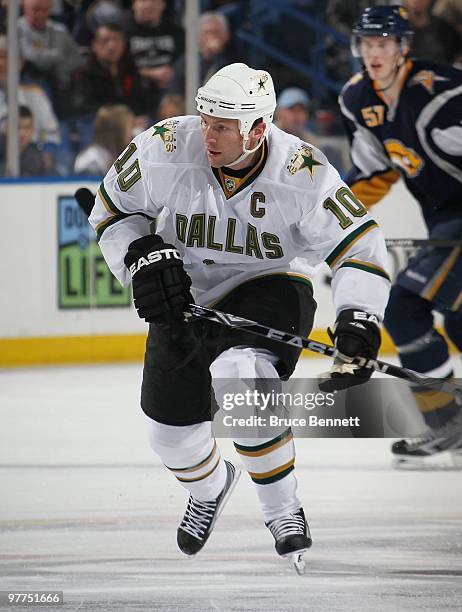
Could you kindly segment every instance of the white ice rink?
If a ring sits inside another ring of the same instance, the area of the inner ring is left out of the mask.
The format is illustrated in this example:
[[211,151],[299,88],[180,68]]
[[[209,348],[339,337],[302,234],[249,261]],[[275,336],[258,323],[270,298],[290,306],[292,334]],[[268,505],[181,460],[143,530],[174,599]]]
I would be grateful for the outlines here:
[[[298,611],[462,611],[462,472],[394,472],[390,467],[389,440],[341,439],[297,439],[297,468],[300,495],[312,530],[314,545],[307,555],[307,573],[299,578],[274,552],[272,538],[264,526],[250,478],[244,473],[206,548],[194,559],[184,558],[175,546],[176,528],[186,504],[186,493],[152,454],[145,439],[144,420],[138,407],[141,366],[103,366],[0,371],[1,430],[0,435],[0,590],[63,590],[64,606],[33,608],[39,610],[124,611]],[[303,360],[298,373],[326,370],[327,361]],[[237,459],[229,439],[220,443],[226,457]]]

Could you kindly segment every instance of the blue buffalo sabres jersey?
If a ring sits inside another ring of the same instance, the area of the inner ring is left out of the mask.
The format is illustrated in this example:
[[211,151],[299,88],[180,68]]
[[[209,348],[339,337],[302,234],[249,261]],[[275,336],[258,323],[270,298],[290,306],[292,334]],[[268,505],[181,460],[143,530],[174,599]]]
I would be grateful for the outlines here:
[[383,96],[366,72],[355,75],[344,87],[340,95],[339,101],[350,143],[353,167],[346,178],[347,183],[358,198],[368,206],[375,204],[387,193],[391,186],[399,177],[403,178],[409,190],[420,204],[425,221],[430,228],[437,221],[462,217],[462,72],[450,66],[444,66],[421,61],[407,60],[406,73],[398,102],[393,106],[388,107]]

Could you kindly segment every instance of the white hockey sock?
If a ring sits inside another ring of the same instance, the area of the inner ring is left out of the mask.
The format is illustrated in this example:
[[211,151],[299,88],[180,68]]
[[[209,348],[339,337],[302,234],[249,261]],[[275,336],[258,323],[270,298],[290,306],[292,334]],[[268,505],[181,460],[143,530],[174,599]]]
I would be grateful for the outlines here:
[[[294,511],[300,508],[301,504],[296,494],[297,484],[294,472],[295,451],[292,433],[288,428],[279,430],[273,429],[271,438],[265,437],[240,437],[241,430],[237,429],[233,435],[235,447],[244,466],[255,485],[266,522]],[[253,385],[253,389],[259,390],[263,380],[274,382],[276,394],[281,389],[279,377],[275,365],[279,359],[267,350],[246,347],[229,349],[221,354],[210,367],[217,402],[231,389],[249,389],[249,385]],[[267,384],[264,391],[268,392],[269,388]]]
[[255,485],[266,522],[296,511],[301,507],[301,503],[296,494],[297,482],[294,471],[295,451],[292,432],[288,429],[273,439],[256,439],[246,438],[234,440],[234,445],[244,466]]
[[186,426],[172,426],[159,423],[148,418],[148,436],[151,447],[165,465],[175,476],[184,488],[188,490],[196,500],[208,501],[217,498],[225,485],[227,472],[225,464],[215,440],[211,434],[211,423],[207,422]]

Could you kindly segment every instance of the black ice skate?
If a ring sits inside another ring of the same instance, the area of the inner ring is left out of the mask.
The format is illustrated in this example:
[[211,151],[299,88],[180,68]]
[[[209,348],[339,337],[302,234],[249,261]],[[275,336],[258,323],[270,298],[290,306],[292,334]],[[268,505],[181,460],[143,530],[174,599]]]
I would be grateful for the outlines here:
[[226,503],[240,476],[240,471],[236,469],[231,463],[225,460],[227,471],[227,479],[223,490],[215,500],[209,501],[202,501],[195,499],[190,495],[188,502],[187,508],[182,521],[177,531],[177,543],[181,551],[188,555],[194,555],[202,549],[210,535],[217,519]]
[[428,429],[423,435],[415,438],[399,440],[392,445],[393,461],[393,467],[400,469],[462,469],[462,409],[456,416],[446,422],[443,426]]
[[304,573],[305,564],[303,557],[304,552],[311,547],[312,543],[311,537],[308,525],[306,521],[303,509],[301,507],[298,511],[279,518],[274,519],[265,524],[272,534],[275,540],[275,548],[277,553],[284,558],[288,558],[298,574]]

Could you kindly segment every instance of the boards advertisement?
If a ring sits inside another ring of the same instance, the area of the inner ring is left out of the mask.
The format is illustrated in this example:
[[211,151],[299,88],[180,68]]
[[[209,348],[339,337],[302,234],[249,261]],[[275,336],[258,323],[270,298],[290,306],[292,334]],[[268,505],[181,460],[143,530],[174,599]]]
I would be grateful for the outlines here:
[[96,234],[73,196],[62,196],[58,197],[58,305],[60,309],[89,308],[129,307],[131,298],[130,288],[124,288],[112,274],[106,264],[102,254],[96,241]]

